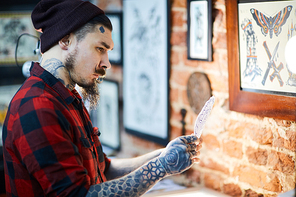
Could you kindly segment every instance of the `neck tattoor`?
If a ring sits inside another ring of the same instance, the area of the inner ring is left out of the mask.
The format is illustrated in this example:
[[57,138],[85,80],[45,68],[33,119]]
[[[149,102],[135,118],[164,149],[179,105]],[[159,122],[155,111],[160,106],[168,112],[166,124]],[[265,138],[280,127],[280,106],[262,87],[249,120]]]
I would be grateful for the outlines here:
[[68,70],[63,63],[59,60],[55,58],[51,58],[44,61],[44,63],[41,59],[41,66],[55,77],[67,88],[71,91],[74,89],[75,85],[75,83],[71,78],[70,74]]

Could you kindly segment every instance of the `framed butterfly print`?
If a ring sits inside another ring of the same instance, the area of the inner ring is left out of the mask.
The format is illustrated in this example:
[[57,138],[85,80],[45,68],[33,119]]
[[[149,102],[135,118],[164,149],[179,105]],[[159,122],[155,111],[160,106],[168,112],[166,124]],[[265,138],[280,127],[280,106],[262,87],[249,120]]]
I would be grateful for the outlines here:
[[226,0],[226,10],[228,50],[229,88],[229,103],[230,110],[263,116],[296,121],[296,73],[293,73],[285,61],[285,47],[287,42],[294,36],[296,36],[296,1],[288,0],[283,1],[275,0],[264,1],[256,0]]

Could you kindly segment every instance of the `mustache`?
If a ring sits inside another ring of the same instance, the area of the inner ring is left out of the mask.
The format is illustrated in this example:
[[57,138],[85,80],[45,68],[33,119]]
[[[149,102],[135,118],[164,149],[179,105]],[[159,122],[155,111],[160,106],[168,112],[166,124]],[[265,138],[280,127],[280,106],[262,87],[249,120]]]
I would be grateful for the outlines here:
[[95,69],[95,73],[98,74],[102,75],[102,77],[105,77],[106,73],[106,70],[103,68],[98,68],[100,69]]

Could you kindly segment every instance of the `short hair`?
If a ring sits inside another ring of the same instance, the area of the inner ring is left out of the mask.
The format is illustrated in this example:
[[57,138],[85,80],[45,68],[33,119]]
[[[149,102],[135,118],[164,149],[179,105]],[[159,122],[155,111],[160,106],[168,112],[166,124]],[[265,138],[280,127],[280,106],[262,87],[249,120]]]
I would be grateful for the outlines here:
[[113,30],[112,24],[109,18],[104,14],[103,14],[95,17],[88,22],[84,25],[75,31],[73,32],[76,37],[78,42],[84,39],[87,34],[95,31],[97,25],[101,24],[102,25],[111,31]]

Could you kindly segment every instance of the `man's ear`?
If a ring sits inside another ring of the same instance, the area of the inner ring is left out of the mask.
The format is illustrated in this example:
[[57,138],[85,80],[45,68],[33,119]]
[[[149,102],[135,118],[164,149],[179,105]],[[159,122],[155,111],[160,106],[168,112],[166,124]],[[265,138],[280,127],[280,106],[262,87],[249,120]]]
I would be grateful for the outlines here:
[[67,50],[70,44],[70,35],[66,35],[66,36],[62,38],[59,42],[59,46],[64,50]]

